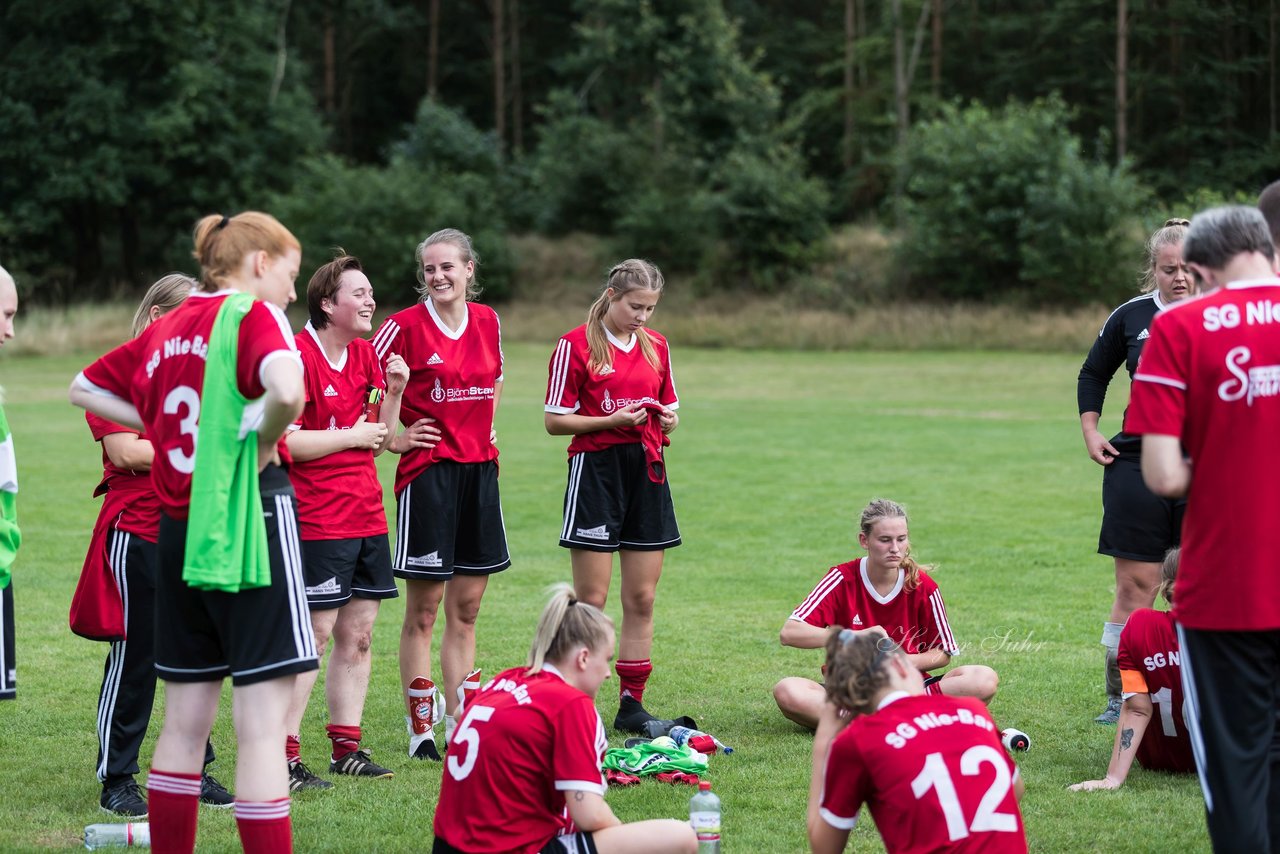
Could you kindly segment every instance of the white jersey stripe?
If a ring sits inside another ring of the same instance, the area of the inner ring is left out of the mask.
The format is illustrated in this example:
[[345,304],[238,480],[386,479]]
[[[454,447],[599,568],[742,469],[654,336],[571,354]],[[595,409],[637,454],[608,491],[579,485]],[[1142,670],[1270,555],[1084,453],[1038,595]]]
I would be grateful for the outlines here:
[[1194,664],[1189,654],[1182,625],[1175,624],[1181,655],[1181,675],[1183,690],[1183,718],[1187,729],[1207,812],[1213,812],[1213,801],[1207,779],[1204,773],[1206,753],[1200,722],[1201,718],[1194,672]]
[[391,343],[399,333],[400,327],[394,320],[387,320],[374,336],[373,345],[380,361],[385,359]]
[[567,382],[572,347],[569,341],[562,338],[557,345],[553,358],[546,402],[546,406],[560,406]]
[[577,498],[583,465],[583,454],[578,454],[571,458],[569,479],[566,493],[564,509],[564,520],[561,535],[561,540],[569,540],[575,523],[576,517]]
[[839,568],[832,568],[803,602],[793,612],[792,617],[802,621],[817,608],[822,601],[833,591],[839,587],[843,578]]
[[[110,643],[97,715],[97,731],[100,747],[100,759],[96,772],[99,783],[105,781],[107,761],[111,751],[109,745],[114,713],[117,705],[127,649],[127,640]],[[122,598],[124,625],[128,627],[129,597],[126,572],[126,561],[130,535],[126,532],[112,529],[109,545],[109,564],[116,584]]]
[[411,483],[400,494],[398,503],[395,551],[393,557],[393,569],[403,570],[407,567],[408,533],[411,498],[413,489]]
[[944,650],[950,655],[954,656],[959,653],[959,648],[952,633],[947,619],[945,607],[939,590],[935,590],[929,597],[929,602],[932,609],[935,621],[938,625]]
[[1143,373],[1139,371],[1133,377],[1134,381],[1144,381],[1168,386],[1182,390],[1187,390],[1187,384],[1181,381],[1149,374]]

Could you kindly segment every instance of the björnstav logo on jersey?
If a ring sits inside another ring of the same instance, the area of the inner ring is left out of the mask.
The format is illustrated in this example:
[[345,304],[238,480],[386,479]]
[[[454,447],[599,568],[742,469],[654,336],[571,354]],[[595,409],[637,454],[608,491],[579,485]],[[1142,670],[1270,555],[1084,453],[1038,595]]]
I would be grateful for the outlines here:
[[432,401],[436,403],[439,403],[444,401],[446,394],[439,379],[434,380],[434,386],[430,394]]
[[493,386],[474,386],[444,388],[439,379],[435,379],[433,388],[430,393],[430,398],[434,403],[451,402],[464,402],[490,400],[494,398],[495,390]]
[[1280,365],[1265,365],[1244,369],[1251,357],[1251,352],[1248,347],[1240,346],[1232,349],[1227,353],[1225,361],[1227,371],[1234,377],[1219,384],[1218,395],[1224,402],[1234,402],[1244,398],[1247,406],[1252,406],[1255,399],[1280,396]]
[[606,388],[601,405],[602,411],[608,414],[613,412],[615,408],[614,402],[607,389]]

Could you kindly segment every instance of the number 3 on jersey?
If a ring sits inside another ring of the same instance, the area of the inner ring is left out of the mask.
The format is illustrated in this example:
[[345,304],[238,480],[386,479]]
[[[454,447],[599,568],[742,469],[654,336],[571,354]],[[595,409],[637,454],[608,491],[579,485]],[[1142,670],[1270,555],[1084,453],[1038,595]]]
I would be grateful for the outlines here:
[[932,789],[936,791],[938,800],[946,821],[950,841],[955,841],[968,837],[971,832],[1016,832],[1018,824],[1015,814],[996,812],[997,807],[1003,802],[1011,787],[1011,774],[1000,752],[988,745],[976,745],[965,751],[960,758],[960,773],[966,777],[979,775],[982,764],[991,764],[995,771],[995,776],[980,802],[971,823],[966,824],[961,804],[950,772],[941,753],[932,753],[928,755],[921,771],[912,782],[912,792],[920,800]]
[[165,397],[163,404],[163,412],[167,415],[179,415],[185,408],[185,415],[179,423],[179,432],[184,436],[190,436],[192,450],[190,454],[184,453],[180,447],[170,448],[167,452],[168,459],[173,468],[180,473],[190,475],[194,470],[196,436],[201,403],[198,393],[192,387],[183,385],[174,387]]
[[[488,722],[494,713],[494,708],[473,703],[469,709],[453,735],[452,745],[454,749],[449,751],[446,765],[451,776],[458,781],[464,780],[471,772],[476,764],[480,742],[480,732],[474,728],[474,724]],[[459,748],[465,752],[459,757]]]

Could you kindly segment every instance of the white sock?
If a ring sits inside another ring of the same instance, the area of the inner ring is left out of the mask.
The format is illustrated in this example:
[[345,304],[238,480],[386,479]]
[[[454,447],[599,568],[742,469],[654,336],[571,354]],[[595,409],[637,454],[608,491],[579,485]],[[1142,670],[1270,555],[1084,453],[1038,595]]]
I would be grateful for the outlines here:
[[446,713],[444,717],[444,722],[445,742],[446,746],[451,742],[452,736],[457,726],[457,722],[455,717]]

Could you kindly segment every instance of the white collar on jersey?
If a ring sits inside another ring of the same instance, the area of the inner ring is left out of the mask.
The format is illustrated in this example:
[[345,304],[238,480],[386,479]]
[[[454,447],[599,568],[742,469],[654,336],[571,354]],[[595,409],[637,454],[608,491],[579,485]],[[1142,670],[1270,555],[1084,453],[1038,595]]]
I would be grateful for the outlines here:
[[882,710],[895,701],[911,696],[907,691],[898,690],[891,692],[884,697],[877,707],[877,711]]
[[562,673],[552,664],[543,662],[542,670],[552,673],[563,680],[564,678]]
[[348,349],[345,347],[339,360],[336,364],[329,360],[323,344],[319,338],[317,331],[309,319],[304,327],[305,331],[309,333],[311,337],[315,342],[319,350],[329,363],[334,370],[341,373],[344,369],[348,359]]
[[464,305],[465,312],[461,323],[456,331],[450,329],[446,323],[442,320],[436,309],[432,300],[428,296],[424,301],[427,310],[440,332],[453,340],[459,340],[468,327],[470,313],[468,308]]
[[625,344],[610,331],[607,326],[602,321],[601,326],[604,330],[608,340],[616,347],[620,350],[626,353],[630,353],[637,343],[637,333],[633,333],[629,342]]
[[1280,286],[1280,278],[1260,278],[1256,279],[1238,280],[1227,283],[1226,288],[1230,290],[1266,286]]
[[898,574],[898,579],[892,590],[885,596],[880,595],[870,580],[867,571],[868,557],[862,557],[859,563],[859,571],[862,582],[866,590],[871,597],[881,604],[887,604],[895,598],[903,588],[906,573],[900,568]]

